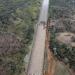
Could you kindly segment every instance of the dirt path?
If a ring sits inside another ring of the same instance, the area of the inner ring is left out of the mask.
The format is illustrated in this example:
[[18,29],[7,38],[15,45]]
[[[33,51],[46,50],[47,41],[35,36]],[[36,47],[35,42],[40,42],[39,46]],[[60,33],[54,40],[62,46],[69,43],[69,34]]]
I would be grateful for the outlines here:
[[40,14],[38,26],[37,31],[35,38],[34,44],[32,52],[30,64],[29,63],[28,75],[42,75],[43,66],[44,58],[45,42],[46,34],[46,29],[44,27],[43,23],[39,23],[41,22],[45,22],[46,24],[47,20],[48,12],[49,0],[43,0],[43,2]]
[[[38,28],[38,29],[37,33],[34,47],[33,52],[31,58],[32,56],[29,68],[29,72],[27,72],[31,75],[34,74],[39,75],[43,74],[41,73],[42,71],[43,63],[44,55],[45,41],[46,33],[44,27],[43,29],[43,25],[40,25]],[[40,34],[41,33],[43,34]]]

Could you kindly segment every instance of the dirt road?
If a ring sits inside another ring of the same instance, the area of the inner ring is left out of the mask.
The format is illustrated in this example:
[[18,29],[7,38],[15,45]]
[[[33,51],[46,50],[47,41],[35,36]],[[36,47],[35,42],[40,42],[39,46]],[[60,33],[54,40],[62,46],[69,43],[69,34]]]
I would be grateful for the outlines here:
[[[31,61],[30,60],[29,69],[28,69],[28,75],[42,75],[43,63],[44,62],[45,38],[46,38],[46,29],[44,28],[43,24],[40,23],[41,21],[46,23],[47,22],[47,16],[48,16],[48,6],[49,6],[49,0],[43,0],[42,8],[41,8],[40,17],[39,17],[39,23],[38,23],[39,24],[37,29],[36,36],[35,36],[34,46],[33,46],[32,55],[31,55]],[[40,23],[40,24],[39,23]]]

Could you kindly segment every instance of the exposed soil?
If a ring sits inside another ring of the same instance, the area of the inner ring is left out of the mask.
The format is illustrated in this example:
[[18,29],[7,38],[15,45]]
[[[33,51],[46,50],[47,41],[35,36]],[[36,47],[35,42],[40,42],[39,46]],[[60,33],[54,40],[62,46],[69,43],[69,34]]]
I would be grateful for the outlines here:
[[[68,64],[67,65],[65,63],[63,63],[63,61],[60,61],[57,58],[55,54],[53,54],[52,49],[49,49],[49,46],[50,46],[49,40],[50,41],[49,39],[50,39],[50,33],[48,33],[48,31],[47,31],[47,38],[46,38],[46,48],[47,48],[47,60],[48,62],[47,62],[48,63],[47,66],[49,67],[47,68],[48,70],[44,72],[44,75],[74,75],[74,72],[72,70],[71,71]],[[72,40],[71,37],[74,37],[75,35],[73,33],[63,32],[63,33],[58,33],[59,35],[58,37],[59,37],[60,41],[62,41],[65,42],[65,40],[67,41],[68,40],[71,44]],[[53,22],[51,23],[52,24],[51,27],[48,28],[52,28],[54,26],[55,22]],[[59,29],[61,29],[61,27]],[[66,39],[68,37],[68,39]],[[61,40],[62,38],[63,40]],[[63,27],[62,30],[63,30]],[[62,35],[60,36],[60,35]],[[53,24],[52,23],[53,23]],[[65,36],[64,36],[65,35]],[[69,36],[69,37],[68,36]],[[64,38],[63,37],[64,37]],[[65,37],[66,37],[66,38]],[[65,39],[65,40],[64,39]]]
[[58,33],[56,37],[56,39],[59,43],[63,43],[67,45],[69,45],[73,47],[75,47],[75,41],[74,43],[75,35],[75,34],[74,34],[70,32],[61,32],[63,33]]

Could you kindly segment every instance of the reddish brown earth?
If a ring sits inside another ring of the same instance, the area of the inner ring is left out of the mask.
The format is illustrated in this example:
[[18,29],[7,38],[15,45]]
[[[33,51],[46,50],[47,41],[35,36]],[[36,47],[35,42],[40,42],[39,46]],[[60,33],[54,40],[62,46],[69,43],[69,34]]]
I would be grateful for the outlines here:
[[47,59],[48,63],[47,61],[48,67],[46,71],[44,71],[44,75],[75,75],[75,74],[71,69],[70,71],[69,65],[65,65],[62,61],[60,61],[56,58],[52,52],[53,51],[49,49],[49,45],[50,33],[49,35],[47,30],[48,30],[47,28],[46,33],[46,37],[47,35],[46,40],[46,45],[47,55]]

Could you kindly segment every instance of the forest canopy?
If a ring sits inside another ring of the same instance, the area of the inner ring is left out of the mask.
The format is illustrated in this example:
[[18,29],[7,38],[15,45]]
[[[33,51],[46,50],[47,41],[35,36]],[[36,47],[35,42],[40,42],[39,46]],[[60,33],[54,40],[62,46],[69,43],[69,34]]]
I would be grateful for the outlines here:
[[[36,24],[39,12],[39,11],[41,0],[0,0],[0,43],[1,41],[0,46],[0,75],[19,75],[23,72],[21,71],[25,71],[25,67],[23,66],[24,60],[25,55],[29,52],[29,46],[31,45],[33,37],[34,31],[34,25]],[[4,39],[5,41],[3,44]],[[4,47],[3,45],[4,43]]]

